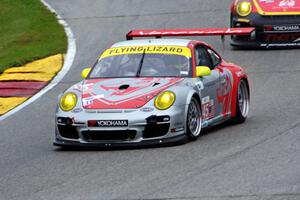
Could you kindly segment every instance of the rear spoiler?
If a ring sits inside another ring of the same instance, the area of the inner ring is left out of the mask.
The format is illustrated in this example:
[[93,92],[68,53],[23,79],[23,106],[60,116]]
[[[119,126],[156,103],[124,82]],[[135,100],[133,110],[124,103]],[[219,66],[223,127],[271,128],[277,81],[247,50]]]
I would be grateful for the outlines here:
[[132,30],[128,32],[126,36],[127,40],[131,40],[134,38],[149,37],[153,37],[160,38],[164,36],[168,37],[179,36],[222,36],[223,39],[225,35],[251,35],[255,28],[197,28],[193,29],[162,29],[154,30],[156,29],[150,30],[152,29],[146,30]]

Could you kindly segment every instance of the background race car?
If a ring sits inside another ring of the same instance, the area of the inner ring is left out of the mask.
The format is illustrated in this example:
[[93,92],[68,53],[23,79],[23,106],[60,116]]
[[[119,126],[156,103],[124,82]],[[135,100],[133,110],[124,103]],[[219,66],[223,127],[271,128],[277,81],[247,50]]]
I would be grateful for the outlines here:
[[231,27],[255,27],[255,31],[249,36],[232,36],[232,46],[239,47],[247,46],[250,47],[262,47],[266,48],[271,47],[300,47],[300,0],[234,0],[231,5]]
[[60,95],[56,115],[56,136],[54,144],[61,146],[120,146],[158,144],[172,143],[188,139],[195,140],[200,134],[202,128],[215,125],[231,119],[238,123],[244,122],[248,115],[250,98],[248,78],[242,68],[226,61],[209,45],[204,42],[184,39],[161,39],[131,40],[135,37],[154,37],[188,35],[211,35],[250,34],[253,28],[237,29],[214,29],[158,30],[138,30],[132,31],[127,35],[128,41],[116,43],[108,49],[104,51],[93,67],[83,70],[82,76],[85,80],[72,86]]

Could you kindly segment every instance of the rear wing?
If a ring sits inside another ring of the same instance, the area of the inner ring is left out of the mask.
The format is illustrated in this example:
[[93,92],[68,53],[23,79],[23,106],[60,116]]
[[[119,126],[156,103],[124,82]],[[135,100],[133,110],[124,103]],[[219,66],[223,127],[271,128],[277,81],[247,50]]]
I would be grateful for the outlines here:
[[128,32],[126,36],[127,40],[131,40],[134,38],[149,37],[153,37],[160,38],[165,36],[165,37],[186,36],[222,36],[223,39],[225,35],[251,35],[255,28],[197,28],[193,29],[166,29],[150,30],[152,29],[146,30],[132,30]]

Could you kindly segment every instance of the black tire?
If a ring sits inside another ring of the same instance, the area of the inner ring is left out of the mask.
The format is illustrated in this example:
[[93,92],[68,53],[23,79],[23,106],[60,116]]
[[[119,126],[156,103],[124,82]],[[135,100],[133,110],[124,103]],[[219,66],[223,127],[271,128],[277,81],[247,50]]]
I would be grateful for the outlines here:
[[248,82],[247,84],[246,80],[243,79],[239,81],[237,94],[236,103],[236,115],[233,120],[234,120],[235,123],[243,123],[246,119],[248,115],[249,112],[250,98],[248,86]]
[[186,125],[187,135],[191,141],[196,140],[199,136],[201,132],[202,122],[202,114],[200,106],[200,104],[197,99],[193,97],[189,105],[186,118]]

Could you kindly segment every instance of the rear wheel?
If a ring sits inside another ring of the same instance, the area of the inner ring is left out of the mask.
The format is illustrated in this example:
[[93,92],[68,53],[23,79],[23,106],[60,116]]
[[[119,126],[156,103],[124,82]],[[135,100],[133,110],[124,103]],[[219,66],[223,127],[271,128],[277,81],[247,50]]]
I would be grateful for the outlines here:
[[189,136],[190,140],[196,140],[199,136],[201,131],[202,123],[202,113],[201,111],[199,102],[193,97],[189,105],[186,119],[187,119],[186,123],[187,129],[187,135]]
[[249,96],[249,92],[247,82],[244,80],[239,81],[238,90],[236,102],[236,116],[233,120],[237,123],[243,123],[246,119],[248,115],[249,111],[250,100]]

